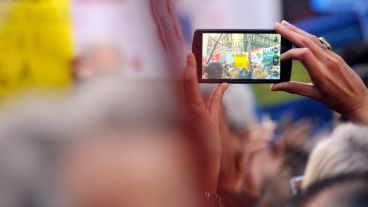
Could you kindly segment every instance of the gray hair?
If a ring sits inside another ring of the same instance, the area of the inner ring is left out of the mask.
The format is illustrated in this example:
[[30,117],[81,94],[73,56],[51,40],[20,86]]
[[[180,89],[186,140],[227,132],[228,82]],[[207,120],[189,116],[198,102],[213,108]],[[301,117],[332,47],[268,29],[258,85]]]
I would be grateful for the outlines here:
[[62,139],[62,131],[59,130],[61,118],[56,112],[61,112],[56,103],[37,102],[29,103],[14,108],[14,110],[2,112],[3,117],[0,122],[0,206],[7,207],[23,207],[27,206],[38,207],[63,207],[67,206],[64,194],[59,186],[56,176],[58,153],[65,140]]
[[368,158],[368,127],[350,124],[346,124],[339,127],[326,139],[317,144],[315,148],[312,152],[305,173],[303,184],[304,189],[315,183],[331,177],[353,173],[368,173],[368,166],[367,162]]
[[118,73],[110,73],[87,82],[76,90],[75,95],[71,104],[70,122],[74,122],[74,128],[79,128],[85,131],[89,130],[85,128],[100,128],[105,126],[118,128],[122,130],[128,130],[140,128],[156,128],[165,127],[169,128],[171,124],[175,125],[179,119],[174,96],[174,90],[166,81],[153,81],[129,78],[124,77]]
[[64,190],[58,182],[58,168],[61,164],[59,159],[63,155],[65,147],[78,139],[80,133],[93,133],[93,130],[108,128],[139,131],[141,129],[163,127],[169,128],[176,123],[177,114],[170,87],[164,83],[128,79],[114,73],[88,81],[77,89],[72,97],[58,99],[41,96],[34,96],[26,103],[4,112],[0,120],[0,207],[69,207],[70,203]]

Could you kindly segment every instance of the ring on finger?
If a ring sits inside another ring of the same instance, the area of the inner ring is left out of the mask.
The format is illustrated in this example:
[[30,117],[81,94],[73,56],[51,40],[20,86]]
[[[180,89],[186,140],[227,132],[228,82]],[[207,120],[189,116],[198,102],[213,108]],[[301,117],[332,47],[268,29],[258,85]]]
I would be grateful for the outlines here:
[[320,37],[318,38],[319,40],[322,44],[320,47],[322,50],[329,49],[327,50],[332,50],[332,46],[324,37]]
[[319,47],[323,50],[329,49],[327,45],[323,44]]

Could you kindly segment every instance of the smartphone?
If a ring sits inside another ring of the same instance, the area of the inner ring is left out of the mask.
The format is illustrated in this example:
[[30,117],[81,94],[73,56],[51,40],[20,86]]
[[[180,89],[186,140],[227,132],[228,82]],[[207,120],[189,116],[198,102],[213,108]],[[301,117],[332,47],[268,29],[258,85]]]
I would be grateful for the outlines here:
[[192,49],[197,61],[197,67],[198,79],[200,83],[271,83],[286,82],[290,81],[292,64],[291,60],[285,61],[281,61],[280,57],[282,53],[286,52],[292,48],[292,43],[284,38],[274,30],[223,30],[201,29],[195,31]]

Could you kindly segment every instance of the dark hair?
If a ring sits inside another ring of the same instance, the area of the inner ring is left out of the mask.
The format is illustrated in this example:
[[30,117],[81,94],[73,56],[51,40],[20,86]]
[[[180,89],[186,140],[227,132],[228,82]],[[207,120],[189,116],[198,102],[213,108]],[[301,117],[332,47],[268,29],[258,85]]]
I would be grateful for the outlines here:
[[348,204],[347,206],[368,206],[368,173],[349,174],[341,175],[326,179],[316,183],[312,185],[308,188],[306,190],[300,197],[296,199],[294,203],[296,207],[301,207],[305,206],[314,199],[321,193],[325,191],[334,187],[349,187],[349,190],[346,190],[344,198],[336,197],[336,199],[341,199],[337,201],[339,201]]
[[222,79],[223,75],[223,70],[224,70],[221,64],[219,63],[211,63],[205,68],[205,72],[207,73],[207,78],[210,79]]

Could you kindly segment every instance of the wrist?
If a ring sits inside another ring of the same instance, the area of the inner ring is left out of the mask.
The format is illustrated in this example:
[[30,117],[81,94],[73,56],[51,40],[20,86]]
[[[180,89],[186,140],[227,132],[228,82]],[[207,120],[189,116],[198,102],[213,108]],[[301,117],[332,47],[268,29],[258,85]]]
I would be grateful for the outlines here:
[[351,122],[358,124],[364,125],[368,125],[368,97],[367,95],[364,99],[364,100],[357,108],[350,112],[345,115]]
[[219,180],[221,163],[221,158],[214,158],[214,159],[209,161],[207,169],[207,182],[206,191],[212,193],[217,193],[218,184]]
[[212,207],[220,207],[221,205],[221,198],[219,194],[207,192],[206,191],[205,196],[207,201],[209,205],[207,206]]

